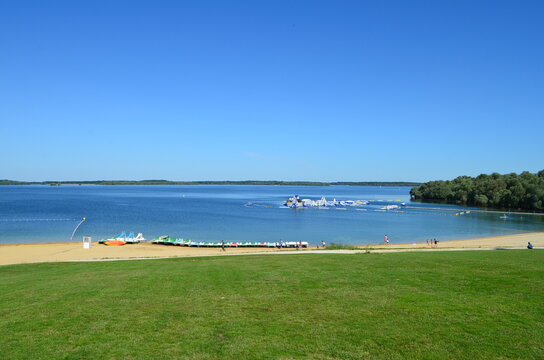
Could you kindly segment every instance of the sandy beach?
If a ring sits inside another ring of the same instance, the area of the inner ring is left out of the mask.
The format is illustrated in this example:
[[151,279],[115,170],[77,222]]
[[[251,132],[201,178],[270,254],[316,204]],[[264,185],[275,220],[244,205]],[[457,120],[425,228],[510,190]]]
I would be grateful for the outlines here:
[[[535,248],[544,248],[544,232],[536,232],[534,233],[527,233],[510,235],[476,238],[459,240],[439,241],[437,245],[436,249],[483,249],[487,250],[492,249],[499,249],[526,248],[528,242],[531,242]],[[397,244],[383,245],[385,244],[373,245],[367,246],[373,249],[428,249],[430,248],[427,243],[423,242],[417,243]]]
[[[61,243],[6,244],[0,246],[0,265],[29,263],[79,261],[118,260],[186,257],[276,253],[285,253],[324,252],[329,250],[323,250],[312,247],[298,251],[294,249],[242,248],[227,248],[224,252],[219,248],[192,248],[173,246],[156,245],[148,243],[120,246],[107,246],[93,243],[91,249],[84,249],[81,242]],[[437,248],[431,248],[425,243],[394,244],[386,245],[359,245],[360,251],[428,251],[461,250],[484,250],[525,248],[529,241],[537,248],[544,248],[544,232],[531,233],[439,242]],[[355,251],[338,251],[343,253]]]

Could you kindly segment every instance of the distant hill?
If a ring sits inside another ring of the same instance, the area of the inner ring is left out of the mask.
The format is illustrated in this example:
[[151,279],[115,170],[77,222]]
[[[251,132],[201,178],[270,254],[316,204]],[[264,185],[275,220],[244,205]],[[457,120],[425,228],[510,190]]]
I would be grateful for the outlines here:
[[323,182],[301,181],[266,181],[256,180],[234,181],[180,181],[158,180],[140,180],[136,181],[128,180],[108,180],[86,181],[54,181],[32,182],[26,182],[10,180],[0,180],[0,185],[49,185],[53,186],[64,185],[279,185],[284,186],[288,185],[305,186],[324,186],[337,185],[360,186],[416,186],[421,184],[416,182]]

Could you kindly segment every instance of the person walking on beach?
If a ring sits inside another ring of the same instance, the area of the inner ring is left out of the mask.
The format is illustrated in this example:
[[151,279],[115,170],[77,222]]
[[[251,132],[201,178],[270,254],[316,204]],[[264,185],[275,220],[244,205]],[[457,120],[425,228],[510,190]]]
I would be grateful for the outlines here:
[[389,240],[388,235],[385,235],[384,238],[384,244],[387,245],[389,244]]
[[223,239],[221,242],[221,245],[222,251],[225,251],[225,243]]
[[325,241],[321,241],[321,244],[324,249],[326,245]]

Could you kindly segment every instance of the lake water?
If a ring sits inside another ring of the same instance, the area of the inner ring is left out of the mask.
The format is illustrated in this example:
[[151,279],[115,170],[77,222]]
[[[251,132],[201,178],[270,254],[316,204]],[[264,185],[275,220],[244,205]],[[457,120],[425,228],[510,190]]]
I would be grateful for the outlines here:
[[[82,217],[88,218],[76,232],[74,239],[81,240],[82,235],[90,235],[95,240],[116,235],[123,231],[143,232],[146,238],[167,235],[195,240],[258,241],[306,241],[314,245],[322,241],[349,244],[381,243],[386,233],[392,243],[405,243],[435,238],[439,241],[544,230],[544,216],[511,215],[505,220],[496,213],[474,213],[455,216],[453,211],[424,210],[433,207],[452,209],[458,206],[415,203],[410,202],[409,187],[333,186],[322,187],[300,186],[99,186],[82,186],[0,186],[0,243],[57,242],[70,240],[70,235]],[[335,209],[281,209],[281,204],[290,196],[296,194],[304,198],[318,199],[323,195],[329,200],[375,200],[368,205],[359,208]],[[382,205],[399,204],[400,200],[410,206],[402,212],[378,211]]]

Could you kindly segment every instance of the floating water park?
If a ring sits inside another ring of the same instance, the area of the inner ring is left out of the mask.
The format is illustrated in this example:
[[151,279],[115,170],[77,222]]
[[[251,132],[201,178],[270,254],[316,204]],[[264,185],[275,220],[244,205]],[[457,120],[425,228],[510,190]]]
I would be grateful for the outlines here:
[[[360,207],[369,204],[373,200],[337,200],[335,197],[332,201],[328,201],[325,197],[322,197],[318,200],[314,200],[307,198],[302,198],[298,195],[293,195],[295,196],[290,197],[283,203],[283,207],[296,209],[311,208],[343,207]],[[380,208],[383,210],[391,210],[398,209],[402,206],[403,207],[407,205],[404,203],[400,203],[400,205],[386,205]]]
[[327,201],[325,196],[318,200],[314,200],[306,198],[302,200],[299,195],[295,195],[288,198],[286,202],[282,205],[289,208],[297,208],[320,207],[347,206],[354,207],[358,206],[367,205],[369,201],[363,200],[336,200],[335,198],[331,201]]

